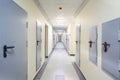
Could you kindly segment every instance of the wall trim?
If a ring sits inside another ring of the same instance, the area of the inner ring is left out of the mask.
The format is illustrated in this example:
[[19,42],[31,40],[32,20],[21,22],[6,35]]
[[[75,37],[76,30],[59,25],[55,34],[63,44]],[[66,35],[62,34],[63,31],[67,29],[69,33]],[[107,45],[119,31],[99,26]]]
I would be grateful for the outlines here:
[[33,79],[33,80],[37,80],[41,78],[43,73],[44,73],[44,71],[48,63],[49,62],[44,62],[44,63],[36,73]]
[[54,50],[53,48],[49,56],[47,56],[44,58],[48,57],[47,58],[43,65],[42,64],[42,68],[41,66],[40,68],[36,73],[33,79],[33,80],[37,80],[41,78],[43,73],[44,73],[44,71],[47,65],[52,54]]
[[68,54],[69,56],[70,54],[70,53],[67,49],[64,43],[62,42],[63,45],[65,49]]
[[90,0],[84,0],[80,5],[79,7],[74,14],[74,18],[75,17],[78,15],[88,2]]
[[40,3],[39,0],[34,0],[35,3],[41,12],[42,14],[48,22],[50,24],[51,24],[50,21],[50,20],[48,16],[43,8]]
[[81,71],[77,64],[74,62],[72,64],[77,73],[80,80],[86,80],[85,76],[84,75]]
[[43,73],[44,73],[44,71],[49,61],[54,50],[57,44],[56,42],[56,44],[52,50],[51,51],[49,55],[50,56],[44,56],[48,58],[46,60],[40,68],[39,68],[34,77],[33,80],[37,80],[41,78]]
[[[47,58],[43,65],[39,68],[34,77],[33,80],[37,80],[41,78],[43,73],[44,73],[44,71],[47,65],[52,54],[55,48],[53,48],[50,54],[48,55],[50,56],[45,56],[45,58]],[[55,44],[55,46],[56,46],[56,45]]]

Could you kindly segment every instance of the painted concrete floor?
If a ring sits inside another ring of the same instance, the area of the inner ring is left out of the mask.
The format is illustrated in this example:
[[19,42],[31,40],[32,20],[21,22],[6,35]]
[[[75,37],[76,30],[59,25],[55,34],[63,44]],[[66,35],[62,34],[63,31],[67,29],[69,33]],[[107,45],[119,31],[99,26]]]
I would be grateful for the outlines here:
[[65,49],[64,48],[64,47],[62,43],[58,43],[55,48],[55,49],[52,54],[49,61],[47,66],[40,80],[79,80],[79,78],[72,64],[73,60],[74,62],[74,57],[69,56]]

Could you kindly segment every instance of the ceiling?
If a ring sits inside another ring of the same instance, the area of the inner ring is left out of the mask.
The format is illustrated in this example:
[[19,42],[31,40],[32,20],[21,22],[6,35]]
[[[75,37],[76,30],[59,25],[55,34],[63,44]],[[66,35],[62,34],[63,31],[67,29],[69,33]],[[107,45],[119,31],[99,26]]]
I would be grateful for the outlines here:
[[35,0],[40,9],[42,13],[48,21],[53,27],[53,28],[58,29],[66,29],[69,24],[73,21],[80,11],[84,6],[86,4],[87,0]]

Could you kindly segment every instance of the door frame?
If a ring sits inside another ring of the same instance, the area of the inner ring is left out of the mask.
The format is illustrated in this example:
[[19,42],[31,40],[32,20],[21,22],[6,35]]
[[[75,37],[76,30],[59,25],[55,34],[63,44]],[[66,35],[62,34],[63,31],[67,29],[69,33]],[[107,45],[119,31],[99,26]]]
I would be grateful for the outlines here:
[[[40,62],[43,62],[41,61],[42,57],[42,46],[41,48],[42,44],[42,25],[39,25],[40,22],[38,21],[36,21],[36,71],[40,70],[39,69],[39,67],[37,70],[37,64],[38,66],[37,61],[37,43],[38,45],[37,40],[38,33],[37,32],[38,26],[40,26],[40,49],[41,47],[40,54]],[[40,66],[41,66],[41,65],[40,64]]]
[[[80,64],[81,62],[80,63],[81,25],[80,24],[76,26],[76,62],[78,66],[80,67]],[[79,41],[77,41],[78,38],[77,32],[79,27],[79,32],[78,33],[79,33]],[[77,53],[79,57],[78,59],[79,59],[78,63],[77,63]],[[78,50],[79,49],[79,52],[78,52],[77,48],[79,46]],[[78,52],[78,53],[77,52]]]

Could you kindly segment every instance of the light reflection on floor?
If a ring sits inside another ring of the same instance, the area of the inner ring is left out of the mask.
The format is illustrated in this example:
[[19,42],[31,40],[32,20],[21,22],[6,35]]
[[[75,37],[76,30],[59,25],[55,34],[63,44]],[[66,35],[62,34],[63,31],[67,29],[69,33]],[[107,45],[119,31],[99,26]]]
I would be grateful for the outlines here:
[[79,78],[76,72],[75,71],[75,70],[72,64],[73,60],[74,60],[73,57],[69,56],[67,52],[66,52],[62,43],[58,43],[56,46],[55,50],[53,52],[53,54],[52,54],[49,62],[40,80],[79,80]]

